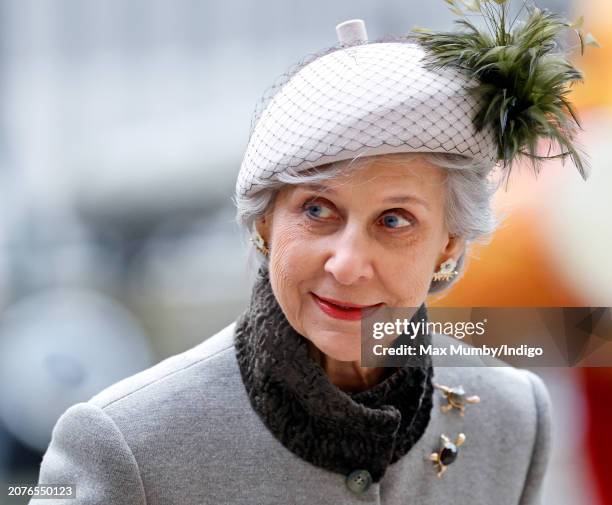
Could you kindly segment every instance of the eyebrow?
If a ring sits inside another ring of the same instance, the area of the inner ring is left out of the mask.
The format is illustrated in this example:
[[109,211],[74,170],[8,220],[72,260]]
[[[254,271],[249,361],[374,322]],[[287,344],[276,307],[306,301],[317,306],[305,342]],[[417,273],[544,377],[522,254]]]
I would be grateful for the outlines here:
[[[391,196],[384,199],[382,203],[391,203],[396,204],[413,202],[421,205],[430,211],[430,206],[427,201],[415,195],[399,195],[397,196]],[[301,186],[318,192],[336,195],[337,193],[334,189],[328,186],[322,184],[314,183],[306,183]]]

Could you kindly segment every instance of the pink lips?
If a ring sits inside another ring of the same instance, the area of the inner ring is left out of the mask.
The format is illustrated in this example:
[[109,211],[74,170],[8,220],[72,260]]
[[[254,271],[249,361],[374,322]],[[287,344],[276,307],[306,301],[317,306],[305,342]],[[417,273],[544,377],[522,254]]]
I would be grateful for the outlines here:
[[382,303],[373,305],[361,305],[344,302],[328,298],[319,297],[313,293],[311,293],[315,302],[323,312],[332,317],[337,319],[354,321],[362,319],[367,311],[367,309],[372,309],[382,305]]

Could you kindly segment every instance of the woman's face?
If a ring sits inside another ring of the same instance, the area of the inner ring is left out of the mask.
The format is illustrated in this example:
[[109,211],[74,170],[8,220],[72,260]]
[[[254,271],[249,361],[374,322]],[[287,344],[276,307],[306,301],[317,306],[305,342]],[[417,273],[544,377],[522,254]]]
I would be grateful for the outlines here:
[[356,361],[360,359],[360,318],[358,310],[346,311],[325,303],[321,298],[364,306],[382,304],[391,307],[417,307],[425,300],[434,271],[449,257],[458,258],[464,247],[464,241],[450,236],[445,224],[446,187],[444,170],[425,161],[419,157],[402,160],[403,154],[365,158],[353,163],[341,177],[313,185],[285,186],[278,194],[271,209],[256,225],[270,249],[269,266],[271,286],[286,317],[295,330],[308,339],[327,356],[340,361]]

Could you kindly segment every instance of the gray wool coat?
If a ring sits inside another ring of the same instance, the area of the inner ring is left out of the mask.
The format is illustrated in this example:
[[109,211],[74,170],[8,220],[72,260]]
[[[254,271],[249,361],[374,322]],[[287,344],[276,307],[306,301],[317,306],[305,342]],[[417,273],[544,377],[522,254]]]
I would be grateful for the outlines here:
[[[470,505],[532,505],[540,503],[540,492],[550,450],[550,401],[544,383],[532,372],[507,367],[435,367],[435,382],[451,385],[462,384],[468,393],[478,392],[483,402],[469,406],[458,424],[457,413],[443,413],[440,408],[447,401],[436,391],[430,420],[423,435],[405,456],[389,466],[383,478],[359,494],[349,489],[346,476],[315,466],[286,449],[270,432],[252,408],[239,372],[234,344],[235,322],[199,345],[108,388],[85,403],[76,404],[64,413],[54,428],[52,440],[40,466],[40,484],[76,484],[76,500],[32,499],[31,504],[179,505],[212,504],[250,505],[263,504],[337,505],[342,504],[435,505],[450,503]],[[428,457],[439,445],[442,432],[454,438],[459,430],[467,436],[456,460],[440,479]],[[434,345],[450,345],[451,338],[433,334]]]

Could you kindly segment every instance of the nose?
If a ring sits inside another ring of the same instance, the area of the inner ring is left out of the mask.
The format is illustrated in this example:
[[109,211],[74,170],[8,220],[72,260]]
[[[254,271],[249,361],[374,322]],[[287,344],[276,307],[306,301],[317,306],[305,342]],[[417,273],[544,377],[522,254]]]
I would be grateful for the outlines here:
[[374,268],[372,263],[373,251],[372,252],[373,245],[369,240],[365,232],[361,230],[356,226],[349,227],[348,224],[342,232],[335,235],[331,244],[331,250],[324,267],[325,271],[333,275],[337,282],[344,285],[351,285],[361,281],[368,280],[372,278],[374,274]]

